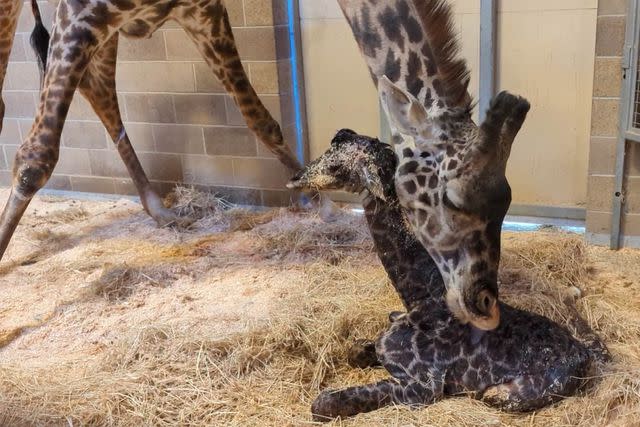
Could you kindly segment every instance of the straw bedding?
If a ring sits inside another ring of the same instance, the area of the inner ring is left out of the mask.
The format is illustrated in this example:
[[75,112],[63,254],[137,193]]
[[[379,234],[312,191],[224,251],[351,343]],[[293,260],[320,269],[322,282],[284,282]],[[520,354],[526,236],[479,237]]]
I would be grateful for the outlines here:
[[[346,213],[334,223],[324,224],[313,214],[284,210],[257,212],[235,209],[214,197],[181,188],[173,199],[175,209],[198,218],[191,230],[157,229],[135,203],[128,201],[77,201],[42,197],[36,200],[19,228],[0,271],[0,425],[66,425],[163,426],[186,425],[290,426],[310,425],[309,405],[321,389],[370,382],[386,376],[384,370],[355,370],[346,365],[347,349],[356,338],[373,338],[385,326],[388,313],[401,307],[374,253],[363,218]],[[569,301],[604,338],[614,357],[614,362],[600,370],[591,387],[582,394],[534,414],[506,415],[465,397],[448,399],[422,410],[392,407],[339,422],[335,425],[460,426],[495,425],[541,426],[584,425],[640,425],[640,251],[627,250],[617,253],[585,245],[579,236],[551,231],[503,235],[504,249],[500,278],[502,298],[512,304],[542,313],[564,324],[571,310],[565,305]]]

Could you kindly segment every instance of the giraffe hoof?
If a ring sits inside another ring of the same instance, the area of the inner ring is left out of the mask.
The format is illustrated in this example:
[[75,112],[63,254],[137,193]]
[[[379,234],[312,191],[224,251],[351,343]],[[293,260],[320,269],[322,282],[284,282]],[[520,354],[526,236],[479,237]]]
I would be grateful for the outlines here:
[[362,339],[364,340],[356,340],[348,352],[347,361],[351,367],[363,369],[373,367],[380,367],[381,365],[376,353],[375,342]]

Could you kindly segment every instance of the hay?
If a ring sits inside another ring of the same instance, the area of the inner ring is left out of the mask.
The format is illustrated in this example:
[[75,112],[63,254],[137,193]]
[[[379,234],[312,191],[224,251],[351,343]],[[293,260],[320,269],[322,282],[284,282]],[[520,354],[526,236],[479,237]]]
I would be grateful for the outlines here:
[[[321,389],[373,382],[387,375],[383,370],[349,368],[346,362],[349,348],[356,339],[374,337],[386,325],[388,312],[402,308],[374,254],[362,217],[344,215],[334,224],[324,224],[313,215],[280,210],[246,213],[247,225],[234,229],[229,220],[233,208],[224,209],[224,232],[212,234],[197,228],[189,235],[176,235],[167,230],[143,232],[136,221],[126,234],[86,247],[83,259],[69,258],[67,266],[75,262],[85,276],[84,297],[70,303],[58,317],[56,325],[41,325],[54,335],[69,324],[65,312],[76,310],[96,317],[80,320],[82,328],[98,328],[100,318],[111,312],[136,314],[160,295],[165,295],[174,308],[184,304],[197,312],[195,318],[166,312],[159,319],[110,323],[115,330],[106,340],[87,348],[80,359],[56,355],[54,363],[41,364],[18,361],[0,364],[0,425],[74,425],[159,426],[188,425],[289,426],[310,425],[309,405]],[[519,307],[530,308],[568,325],[570,313],[567,296],[609,345],[615,360],[598,373],[593,385],[582,394],[533,414],[506,415],[468,398],[449,399],[421,410],[391,407],[333,424],[352,426],[393,425],[501,426],[640,425],[640,285],[635,274],[640,264],[640,251],[626,251],[616,255],[603,249],[586,247],[579,236],[552,232],[505,234],[502,268],[500,274],[502,298]],[[265,319],[248,320],[257,307],[246,305],[255,295],[231,307],[221,298],[210,307],[204,307],[203,296],[216,291],[218,281],[234,274],[261,289],[274,306]],[[218,325],[210,313],[225,309],[248,317],[241,328],[223,332],[228,324]],[[184,288],[185,277],[203,277],[196,288]],[[0,352],[18,352],[14,343]]]

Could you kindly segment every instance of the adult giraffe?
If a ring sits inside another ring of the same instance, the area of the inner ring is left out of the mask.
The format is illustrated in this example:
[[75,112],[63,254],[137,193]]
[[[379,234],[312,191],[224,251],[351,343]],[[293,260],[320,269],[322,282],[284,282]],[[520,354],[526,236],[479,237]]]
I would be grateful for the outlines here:
[[497,277],[500,255],[501,226],[511,199],[511,192],[505,176],[505,168],[511,145],[529,108],[527,103],[516,97],[503,95],[499,117],[491,117],[479,128],[471,119],[472,99],[468,93],[469,73],[465,61],[458,57],[459,47],[454,28],[452,11],[446,0],[338,0],[381,95],[381,100],[391,120],[393,140],[400,162],[396,177],[399,198],[418,238],[435,261],[447,287],[447,305],[459,320],[483,330],[493,330],[500,322]]
[[[250,82],[242,65],[223,0],[157,0],[54,0],[58,5],[53,24],[47,59],[42,61],[46,65],[40,102],[33,127],[16,154],[13,169],[13,181],[10,195],[0,219],[0,260],[4,253],[21,217],[35,194],[48,181],[58,160],[60,137],[69,108],[76,89],[88,100],[110,135],[138,191],[145,210],[161,225],[180,222],[179,218],[164,206],[161,199],[153,190],[135,153],[123,124],[117,100],[115,82],[116,61],[119,36],[147,38],[168,20],[177,21],[196,45],[208,65],[235,101],[248,126],[278,159],[293,173],[301,169],[301,165],[284,140],[280,127],[261,102]],[[17,21],[23,0],[0,0],[0,88],[3,82]],[[34,15],[42,30],[36,0],[32,0]],[[325,198],[322,206],[327,214],[333,205]],[[37,48],[48,42],[41,37],[35,41]],[[0,102],[0,122],[5,110]],[[35,50],[46,53],[46,48]]]

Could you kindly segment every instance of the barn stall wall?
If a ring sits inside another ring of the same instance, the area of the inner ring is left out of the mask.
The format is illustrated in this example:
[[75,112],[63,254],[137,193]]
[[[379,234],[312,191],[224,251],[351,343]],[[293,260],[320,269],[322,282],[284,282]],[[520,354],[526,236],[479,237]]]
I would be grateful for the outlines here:
[[[289,202],[290,196],[283,186],[288,177],[285,170],[248,130],[235,104],[218,83],[183,30],[173,23],[169,23],[147,40],[128,40],[121,37],[117,75],[118,93],[125,125],[147,174],[155,186],[164,193],[178,183],[192,184],[214,189],[237,203],[277,205]],[[295,117],[293,103],[286,2],[279,0],[227,0],[226,4],[244,65],[257,92],[274,117],[281,123],[288,142],[296,149]],[[48,188],[53,189],[119,194],[136,194],[125,168],[97,117],[83,97],[76,95],[63,133],[60,160]],[[19,144],[29,132],[38,100],[38,71],[28,41],[33,23],[30,8],[27,3],[23,9],[5,83],[4,97],[7,110],[0,142],[0,185],[10,185],[13,158]],[[40,4],[46,26],[50,27],[54,10],[47,1]]]
[[[587,224],[587,235],[590,242],[604,245],[640,247],[640,142],[625,139],[626,128],[621,117],[621,109],[626,103],[620,99],[625,92],[625,81],[630,81],[631,93],[627,92],[627,99],[636,111],[640,111],[640,66],[638,42],[640,38],[640,24],[634,25],[628,13],[632,4],[627,0],[600,0],[598,11],[596,52],[590,149]],[[634,0],[636,11],[640,13],[640,2]],[[623,63],[629,68],[624,79]],[[620,210],[620,218],[614,214],[617,205]],[[636,127],[640,131],[640,119]],[[616,231],[617,226],[620,232],[618,238]],[[616,182],[617,172],[621,178]]]
[[[532,102],[532,110],[514,146],[508,169],[508,176],[513,188],[514,199],[512,213],[584,219],[587,194],[587,178],[594,54],[597,11],[597,0],[545,0],[533,2],[526,0],[498,1],[497,22],[497,90],[507,90],[526,96]],[[335,0],[300,0],[309,135],[311,158],[325,151],[334,132],[341,127],[351,127],[363,133],[378,135],[380,125],[376,93],[347,24]],[[479,68],[480,0],[453,0],[456,22],[462,44],[462,53],[472,71],[471,92],[478,100]]]

